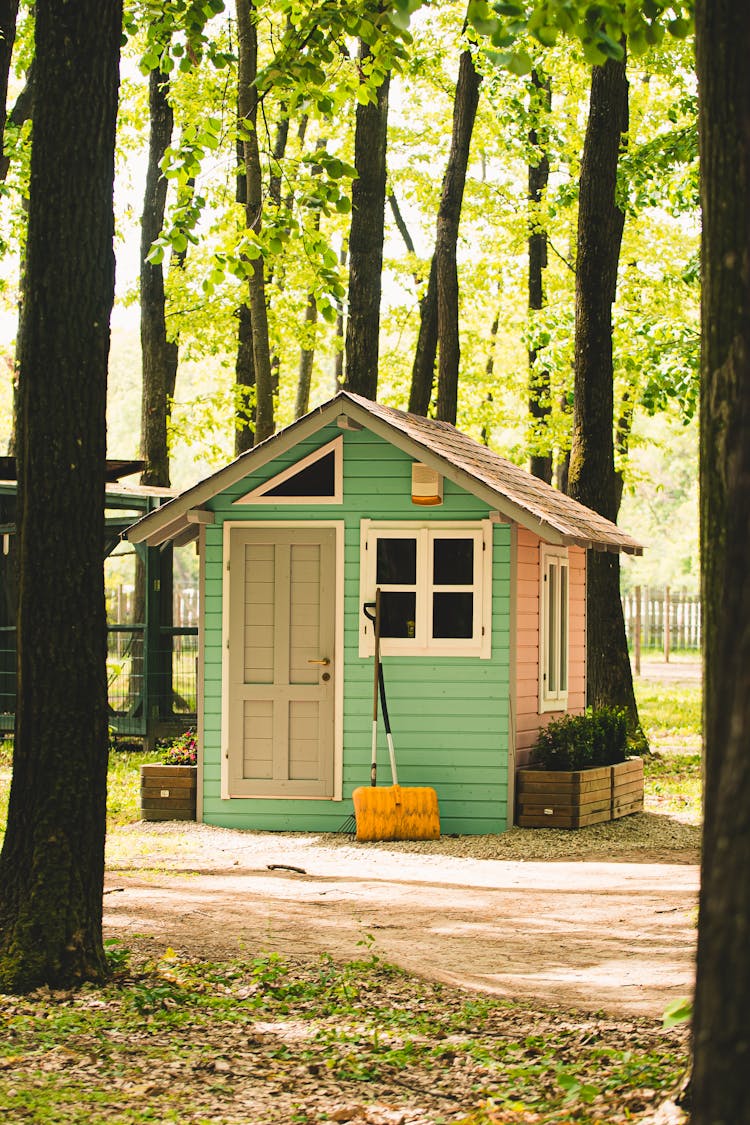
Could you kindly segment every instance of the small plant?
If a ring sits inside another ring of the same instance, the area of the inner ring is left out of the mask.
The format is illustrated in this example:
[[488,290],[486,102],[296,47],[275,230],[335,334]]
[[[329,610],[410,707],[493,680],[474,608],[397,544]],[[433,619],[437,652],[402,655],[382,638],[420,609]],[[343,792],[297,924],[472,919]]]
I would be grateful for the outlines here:
[[693,1014],[693,1002],[689,998],[683,997],[668,1004],[663,1013],[662,1020],[664,1028],[669,1028],[689,1022],[692,1018]]
[[128,970],[131,956],[130,950],[126,947],[117,939],[107,939],[104,943],[105,956],[109,970],[114,975],[124,975]]
[[179,736],[168,741],[160,741],[158,747],[162,754],[163,764],[174,765],[196,765],[198,748],[195,730],[188,730]]
[[532,765],[549,770],[577,770],[617,764],[629,757],[627,713],[623,710],[615,708],[602,708],[579,715],[565,715],[540,729],[537,740],[532,750]]

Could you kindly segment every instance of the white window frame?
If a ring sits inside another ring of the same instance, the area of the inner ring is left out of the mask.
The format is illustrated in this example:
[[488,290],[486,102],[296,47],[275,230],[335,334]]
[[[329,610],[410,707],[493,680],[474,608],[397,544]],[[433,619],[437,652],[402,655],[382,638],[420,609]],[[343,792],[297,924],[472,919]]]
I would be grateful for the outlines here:
[[[540,548],[539,641],[539,712],[566,710],[567,705],[570,667],[570,571],[568,548],[542,544]],[[561,577],[565,573],[564,595],[560,596]]]
[[[421,657],[457,656],[491,658],[492,556],[492,524],[490,520],[467,522],[439,521],[374,521],[363,519],[360,525],[360,608],[359,656],[370,657],[374,654],[374,628],[362,611],[362,605],[375,600],[376,582],[377,538],[404,538],[417,539],[416,583],[412,585],[381,586],[381,591],[414,589],[416,594],[415,636],[407,638],[381,638],[381,650],[384,656],[399,655]],[[474,542],[474,572],[472,585],[447,586],[433,583],[432,576],[433,544],[435,539],[472,538]],[[471,638],[432,638],[432,621],[433,593],[470,590],[474,597],[473,634]]]
[[[306,505],[339,504],[343,503],[343,434],[331,441],[273,476],[247,493],[233,501],[233,505],[292,505],[299,506]],[[316,462],[320,460],[332,452],[334,456],[334,493],[330,496],[308,495],[273,496],[268,493]]]

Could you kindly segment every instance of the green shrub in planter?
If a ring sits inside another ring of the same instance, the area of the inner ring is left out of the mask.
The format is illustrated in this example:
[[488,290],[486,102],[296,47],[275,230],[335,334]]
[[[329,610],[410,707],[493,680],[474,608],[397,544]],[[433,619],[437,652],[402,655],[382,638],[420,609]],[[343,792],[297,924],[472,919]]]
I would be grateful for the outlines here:
[[625,760],[629,755],[627,712],[617,708],[603,708],[580,715],[567,715],[552,721],[540,731],[531,755],[531,766],[554,771],[580,770],[616,764]]

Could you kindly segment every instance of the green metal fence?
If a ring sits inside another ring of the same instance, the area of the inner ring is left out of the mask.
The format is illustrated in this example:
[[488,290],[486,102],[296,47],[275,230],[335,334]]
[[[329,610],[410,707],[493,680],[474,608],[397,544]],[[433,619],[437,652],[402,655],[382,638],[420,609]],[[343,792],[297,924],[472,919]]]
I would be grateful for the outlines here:
[[[160,627],[154,643],[147,647],[145,643],[145,626],[141,624],[128,625],[110,624],[108,629],[107,673],[108,681],[109,722],[115,733],[141,738],[152,737],[194,724],[196,720],[196,705],[198,639],[196,627]],[[0,732],[13,732],[16,706],[16,628],[0,626]]]

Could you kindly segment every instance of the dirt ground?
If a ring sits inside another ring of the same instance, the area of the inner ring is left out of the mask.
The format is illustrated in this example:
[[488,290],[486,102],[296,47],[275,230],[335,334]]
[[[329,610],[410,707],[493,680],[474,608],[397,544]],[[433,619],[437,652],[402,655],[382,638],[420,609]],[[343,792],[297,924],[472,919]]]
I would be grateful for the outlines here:
[[139,825],[119,836],[110,855],[105,908],[106,932],[134,947],[156,952],[170,946],[183,953],[219,959],[271,951],[313,959],[325,951],[341,962],[374,954],[421,976],[484,992],[612,1015],[660,1016],[668,1003],[692,992],[698,874],[694,850],[615,855],[586,861],[531,862],[464,857],[427,850],[408,854],[383,844],[365,846],[318,837],[239,832],[199,825]]

